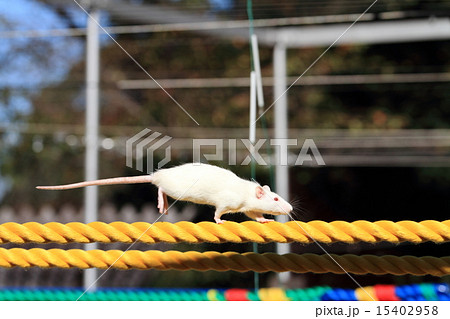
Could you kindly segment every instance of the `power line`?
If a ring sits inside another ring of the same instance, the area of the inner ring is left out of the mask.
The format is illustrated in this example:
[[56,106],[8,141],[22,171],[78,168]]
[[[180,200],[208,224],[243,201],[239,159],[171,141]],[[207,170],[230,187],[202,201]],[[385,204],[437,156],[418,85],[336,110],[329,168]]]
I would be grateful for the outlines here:
[[[378,84],[409,83],[450,82],[450,73],[407,73],[403,74],[373,74],[351,75],[329,75],[307,76],[303,77],[302,80],[294,84],[294,86],[333,85]],[[239,87],[249,87],[249,78],[245,77],[238,77],[234,78],[218,78],[160,79],[159,81],[165,88],[216,88]],[[125,90],[140,89],[156,89],[158,88],[152,81],[143,79],[144,80],[122,80],[117,83],[118,87]],[[273,77],[262,77],[263,86],[273,86]],[[287,82],[292,83],[298,78],[296,77],[288,77]]]
[[[227,21],[214,21],[181,23],[155,24],[104,27],[106,31],[111,34],[130,34],[143,33],[195,31],[208,30],[249,28],[249,20],[229,20]],[[339,23],[351,21],[355,20],[355,14],[345,14],[343,15],[315,16],[316,17],[295,17],[267,19],[259,19],[253,21],[254,27],[273,27],[278,26],[301,25],[321,24],[332,23]],[[0,32],[0,38],[30,38],[53,37],[77,37],[86,35],[86,28],[62,28],[64,29],[32,30],[13,30]],[[362,20],[369,21],[375,19],[375,14],[369,14]]]
[[[326,75],[304,76],[300,82],[293,86],[318,86],[341,85],[389,84],[407,84],[430,83],[450,82],[450,72],[443,73],[408,73],[386,74],[366,74],[344,75]],[[196,89],[211,88],[241,88],[249,87],[249,78],[245,77],[235,77],[231,78],[194,78],[172,79],[163,79],[157,80],[166,88]],[[102,88],[106,88],[128,90],[153,89],[159,88],[153,81],[145,79],[138,79],[134,80],[121,80],[115,83],[107,82],[101,82]],[[84,81],[80,80],[72,80],[53,88],[45,86],[45,90],[79,90]],[[35,90],[35,87],[31,88],[25,87],[8,87],[7,90],[12,91],[25,91]],[[262,77],[262,84],[265,86],[273,86],[273,77]],[[34,84],[42,86],[54,83],[45,81]],[[291,83],[297,78],[292,76],[287,79],[287,83]],[[3,86],[0,83],[0,92]]]
[[[381,147],[385,148],[404,147],[450,147],[450,129],[362,129],[358,130],[342,129],[289,129],[289,138],[295,138],[299,136],[305,136],[316,139],[324,148],[362,148]],[[248,134],[248,128],[171,127],[173,128],[151,126],[152,130],[164,133],[176,139],[186,146],[190,148],[191,143],[186,143],[187,140],[200,137],[219,138],[226,136],[230,139],[246,138]],[[0,123],[0,132],[13,132],[40,135],[72,135],[83,136],[85,127],[83,124],[66,124],[32,123],[22,124]],[[134,135],[136,131],[140,131],[143,127],[137,126],[102,125],[101,131],[105,135],[125,138],[129,135]],[[269,129],[268,136],[273,136],[273,129]],[[257,128],[257,135],[262,136],[261,129]]]

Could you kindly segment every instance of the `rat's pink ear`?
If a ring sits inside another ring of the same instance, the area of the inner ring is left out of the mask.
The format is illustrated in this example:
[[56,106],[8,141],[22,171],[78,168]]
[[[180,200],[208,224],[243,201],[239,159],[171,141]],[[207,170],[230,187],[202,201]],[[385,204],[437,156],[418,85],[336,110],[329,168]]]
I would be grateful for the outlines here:
[[259,200],[262,196],[263,198],[264,192],[264,191],[262,187],[261,186],[257,186],[256,189],[256,196]]
[[263,188],[266,192],[271,192],[270,187],[268,185],[264,185]]

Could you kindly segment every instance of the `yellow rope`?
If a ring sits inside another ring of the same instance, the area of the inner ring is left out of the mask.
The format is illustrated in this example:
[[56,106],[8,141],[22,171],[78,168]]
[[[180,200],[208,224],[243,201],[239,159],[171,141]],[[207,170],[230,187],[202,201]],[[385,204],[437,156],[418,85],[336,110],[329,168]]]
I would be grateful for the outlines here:
[[362,301],[379,301],[377,295],[376,297],[375,288],[376,287],[370,286],[362,288],[361,287],[356,289],[355,292],[355,294],[357,298],[357,300]]
[[354,243],[362,241],[372,243],[384,241],[396,243],[407,241],[415,243],[420,243],[428,241],[439,243],[450,241],[450,219],[442,222],[431,220],[418,222],[408,221],[382,221],[370,222],[361,220],[353,222],[335,221],[329,223],[321,221],[280,223],[274,222],[263,224],[251,221],[237,223],[228,221],[221,225],[209,222],[194,223],[188,222],[180,222],[176,223],[160,222],[153,224],[138,222],[130,224],[122,222],[114,222],[109,224],[101,222],[94,222],[87,224],[75,222],[64,224],[54,222],[43,224],[32,222],[21,224],[11,222],[0,225],[0,243],[15,243],[20,244],[29,242],[38,243],[69,243],[73,242],[84,243],[98,242],[105,243],[118,242],[131,243],[138,239],[142,242],[150,244],[160,242],[177,243],[181,242],[196,243],[209,242],[216,243],[231,242],[235,243],[248,242],[264,243],[271,242],[278,242],[287,243],[291,242],[310,243],[314,241],[309,236],[320,242],[327,243],[339,242]]
[[260,288],[258,294],[261,301],[287,301],[291,300],[286,296],[286,294],[285,290],[280,288],[273,287],[271,288]]
[[151,251],[135,251],[131,250],[124,252],[117,250],[104,251],[100,250],[93,250],[87,251],[76,249],[67,250],[34,248],[29,250],[19,248],[5,249],[0,247],[0,267],[12,267],[17,266],[26,268],[36,266],[44,268],[54,267],[67,268],[76,267],[85,269],[94,267],[105,269],[111,266],[120,269],[151,269],[166,270],[170,269],[181,270],[187,270],[191,269],[201,271],[211,270],[222,271],[234,270],[240,272],[252,271],[259,272],[273,271],[278,272],[290,271],[303,274],[307,272],[324,273],[330,272],[338,274],[344,273],[343,269],[350,273],[359,274],[387,274],[402,275],[406,274],[421,275],[429,274],[439,276],[450,274],[450,257],[418,257],[408,256],[398,257],[394,256],[352,255],[331,255],[335,262],[327,255],[303,254],[304,255],[292,254],[279,255],[272,253],[266,253],[262,254],[248,253],[241,254],[234,252],[219,253],[214,251],[205,252]]

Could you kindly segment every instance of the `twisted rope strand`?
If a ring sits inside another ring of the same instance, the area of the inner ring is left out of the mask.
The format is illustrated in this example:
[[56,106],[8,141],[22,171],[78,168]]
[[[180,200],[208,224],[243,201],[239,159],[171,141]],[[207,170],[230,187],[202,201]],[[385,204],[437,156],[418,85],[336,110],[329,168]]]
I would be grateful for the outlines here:
[[450,241],[450,219],[442,222],[431,220],[418,222],[408,221],[383,221],[370,222],[361,220],[353,222],[335,221],[329,223],[321,221],[280,223],[274,222],[263,224],[251,221],[241,223],[227,222],[221,225],[209,222],[192,223],[183,221],[172,224],[167,222],[157,222],[151,228],[149,223],[137,222],[131,224],[123,222],[114,222],[109,224],[101,222],[94,222],[87,224],[76,222],[64,224],[54,222],[43,224],[32,222],[21,224],[11,222],[0,225],[0,243],[61,243],[90,243],[94,242],[107,243],[117,242],[132,243],[140,237],[139,242],[151,244],[160,242],[175,243],[185,242],[190,243],[200,243],[207,242],[218,243],[231,242],[235,243],[250,242],[262,243],[275,242],[287,243],[296,242],[308,244],[313,242],[311,236],[317,241],[324,243],[344,242],[349,243],[365,242],[374,243],[384,241],[395,243],[407,241],[414,243],[422,243],[428,241],[442,243]]
[[[450,257],[418,257],[408,256],[398,257],[389,255],[380,257],[371,255],[358,256],[349,254],[343,255],[337,255],[293,254],[278,255],[273,253],[256,254],[251,252],[241,254],[234,252],[219,253],[214,251],[210,251],[201,253],[193,251],[184,252],[174,251],[138,251],[132,250],[124,252],[117,250],[104,251],[100,250],[91,250],[87,251],[76,249],[67,250],[34,248],[29,250],[18,248],[9,249],[0,248],[0,267],[10,268],[17,266],[27,268],[35,266],[45,268],[55,267],[66,268],[78,267],[83,269],[95,267],[105,269],[111,266],[118,269],[150,269],[167,270],[171,269],[180,270],[192,270],[204,271],[208,270],[225,271],[232,270],[240,272],[252,271],[259,272],[273,271],[278,272],[290,271],[298,273],[310,272],[343,274],[343,270],[333,261],[331,257],[350,273],[362,275],[371,273],[378,275],[385,274],[402,275],[406,274],[443,276],[450,273]],[[115,260],[124,253],[116,263]]]
[[[80,300],[89,301],[170,301],[217,301],[234,300],[237,292],[238,298],[253,301],[268,301],[273,300],[282,301],[286,300],[299,301],[361,301],[367,299],[367,295],[360,287],[355,290],[317,286],[311,288],[287,290],[276,288],[263,288],[258,290],[240,289],[229,289],[225,290],[209,289],[151,288],[99,288],[98,290],[86,292]],[[0,290],[0,301],[74,301],[83,293],[83,289],[73,288],[5,288]],[[389,295],[385,295],[381,300],[436,301],[450,301],[449,284],[444,284],[423,283],[403,286],[389,286],[393,291]],[[377,291],[386,290],[379,287],[387,285],[364,286],[364,291],[368,291],[378,300]]]

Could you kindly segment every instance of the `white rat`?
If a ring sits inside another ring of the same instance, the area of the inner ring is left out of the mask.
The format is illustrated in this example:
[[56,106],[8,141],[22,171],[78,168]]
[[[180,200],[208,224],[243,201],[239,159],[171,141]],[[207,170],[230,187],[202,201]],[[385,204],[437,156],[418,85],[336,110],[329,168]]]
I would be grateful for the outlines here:
[[166,194],[177,200],[188,201],[200,204],[213,205],[216,209],[214,219],[219,225],[224,221],[220,219],[223,214],[241,212],[261,223],[269,222],[274,220],[264,218],[262,214],[281,215],[288,215],[293,209],[291,205],[277,194],[272,192],[268,186],[261,186],[255,182],[242,179],[229,170],[207,164],[190,163],[170,168],[159,170],[150,175],[111,178],[57,186],[38,186],[37,189],[54,190],[63,190],[96,185],[108,185],[142,183],[152,183],[158,187],[158,206],[160,214],[167,213],[168,203]]

